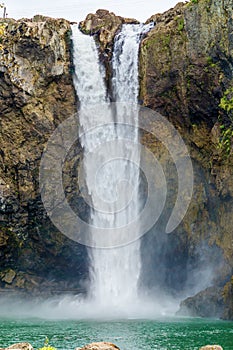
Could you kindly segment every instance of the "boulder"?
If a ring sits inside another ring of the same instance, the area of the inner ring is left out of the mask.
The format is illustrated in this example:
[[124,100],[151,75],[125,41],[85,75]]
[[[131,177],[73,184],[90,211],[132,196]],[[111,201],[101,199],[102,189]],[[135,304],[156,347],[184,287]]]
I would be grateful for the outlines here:
[[17,350],[33,350],[33,348],[31,344],[27,343],[17,343],[19,344],[15,344],[8,347],[4,349],[3,348],[1,349],[0,350],[8,350],[12,349]]
[[217,345],[206,345],[208,346],[201,347],[200,350],[223,350],[223,348],[221,346]]
[[7,283],[7,284],[11,284],[14,279],[16,275],[16,272],[14,270],[10,269],[7,270],[7,272],[6,270],[4,274],[3,272],[2,277],[1,274],[0,275],[2,280],[3,281]]
[[107,342],[98,342],[96,343],[92,343],[88,345],[86,345],[82,348],[76,348],[76,350],[116,350],[116,349],[120,350],[117,346],[111,343]]

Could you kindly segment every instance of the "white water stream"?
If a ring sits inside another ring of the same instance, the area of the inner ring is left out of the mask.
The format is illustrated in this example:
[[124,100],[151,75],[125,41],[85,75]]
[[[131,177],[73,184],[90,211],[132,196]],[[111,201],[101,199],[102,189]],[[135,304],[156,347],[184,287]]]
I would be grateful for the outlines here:
[[[128,102],[130,107],[122,112],[117,103],[117,111],[113,112],[108,101],[107,93],[104,81],[104,70],[100,64],[97,49],[93,38],[80,32],[77,25],[72,27],[73,34],[74,60],[75,69],[74,82],[80,104],[79,117],[81,128],[80,138],[84,151],[85,182],[93,205],[90,214],[89,222],[91,226],[103,228],[109,231],[109,247],[114,246],[113,229],[115,229],[114,235],[120,234],[120,228],[131,222],[138,214],[140,210],[139,177],[140,150],[134,145],[138,142],[137,116],[137,108],[130,105],[137,103],[139,86],[138,79],[138,53],[141,35],[150,29],[150,25],[123,25],[121,32],[115,38],[112,62],[113,75],[112,80],[113,97],[116,102]],[[140,241],[138,240],[127,245],[110,249],[90,248],[89,252],[91,264],[91,274],[90,297],[101,307],[110,309],[128,308],[131,304],[133,309],[138,300],[138,284],[141,266],[140,247]],[[118,121],[119,113],[123,113],[125,122],[136,126],[131,129]],[[95,115],[89,115],[86,111],[91,105],[97,106]],[[91,131],[96,121],[99,117],[103,124]],[[97,167],[98,171],[95,173],[97,157],[102,162]],[[95,238],[93,233],[93,246],[95,246]],[[97,108],[105,103],[105,107]],[[113,155],[121,153],[121,157]],[[95,155],[98,150],[98,157]]]

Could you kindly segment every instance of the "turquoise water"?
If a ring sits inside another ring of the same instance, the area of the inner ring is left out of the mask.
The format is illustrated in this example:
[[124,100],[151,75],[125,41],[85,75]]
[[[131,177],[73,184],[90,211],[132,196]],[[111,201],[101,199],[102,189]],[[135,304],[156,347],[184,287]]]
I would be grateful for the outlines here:
[[4,347],[16,342],[27,341],[31,343],[35,349],[43,345],[44,340],[47,335],[51,339],[50,344],[60,350],[73,350],[77,347],[95,341],[110,341],[119,346],[121,350],[198,350],[200,347],[209,343],[221,345],[226,350],[233,350],[233,323],[216,320],[190,319],[170,319],[154,321],[144,320],[112,321],[52,321],[36,319],[26,320],[14,320],[4,319],[0,321],[0,347]]

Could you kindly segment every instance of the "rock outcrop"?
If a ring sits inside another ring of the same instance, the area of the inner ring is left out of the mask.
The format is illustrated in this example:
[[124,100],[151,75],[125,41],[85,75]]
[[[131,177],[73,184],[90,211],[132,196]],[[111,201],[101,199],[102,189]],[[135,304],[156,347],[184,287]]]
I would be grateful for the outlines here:
[[223,289],[223,293],[222,293],[224,301],[224,303],[226,306],[224,309],[223,318],[229,320],[233,320],[233,276],[232,276],[229,282],[227,282]]
[[203,347],[202,347],[198,350],[223,350],[223,348],[221,346],[217,345],[208,345]]
[[33,350],[33,348],[31,344],[27,343],[17,343],[19,344],[15,344],[8,347],[4,349],[0,349],[1,350],[8,350],[12,349],[19,350]]
[[223,310],[224,306],[224,302],[222,294],[222,288],[210,287],[205,290],[198,293],[195,298],[191,297],[187,298],[185,301],[181,302],[180,307],[178,314],[196,317],[221,317]]
[[99,342],[97,343],[92,343],[88,345],[86,345],[82,348],[78,348],[75,350],[112,350],[116,349],[120,350],[117,346],[111,343],[107,342]]
[[[39,293],[43,290],[49,293],[56,290],[61,291],[68,289],[80,290],[80,280],[87,277],[86,250],[81,246],[68,240],[65,236],[58,232],[47,217],[40,199],[39,186],[39,171],[40,159],[48,138],[55,128],[64,120],[76,112],[76,98],[72,80],[72,66],[70,36],[70,23],[62,19],[53,19],[41,16],[35,16],[32,20],[24,19],[17,21],[10,19],[0,19],[0,25],[3,30],[1,37],[0,60],[0,176],[0,291],[9,290],[27,291]],[[71,165],[70,176],[76,182],[75,171]],[[80,153],[76,155],[76,163],[80,157],[81,147],[77,146]]]
[[116,33],[118,32],[123,24],[129,24],[140,23],[136,19],[126,18],[118,16],[113,13],[103,9],[98,9],[95,14],[88,14],[85,20],[80,23],[80,29],[85,33],[89,35],[94,35],[100,45],[100,49],[107,54],[111,51]]

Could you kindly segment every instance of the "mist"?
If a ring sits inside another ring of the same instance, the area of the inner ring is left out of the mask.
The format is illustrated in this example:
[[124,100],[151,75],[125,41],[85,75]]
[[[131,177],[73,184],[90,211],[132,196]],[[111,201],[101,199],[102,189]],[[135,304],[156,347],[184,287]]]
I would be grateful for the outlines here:
[[0,314],[1,318],[36,318],[52,320],[74,319],[75,320],[109,320],[132,319],[156,319],[162,317],[173,317],[178,308],[179,301],[167,296],[165,293],[161,293],[154,301],[149,296],[142,299],[132,300],[132,303],[123,304],[115,303],[114,302],[110,305],[102,304],[95,301],[97,300],[90,300],[78,295],[65,295],[57,297],[53,297],[46,299],[38,298],[34,298],[27,300],[23,297],[2,297],[0,300]]

